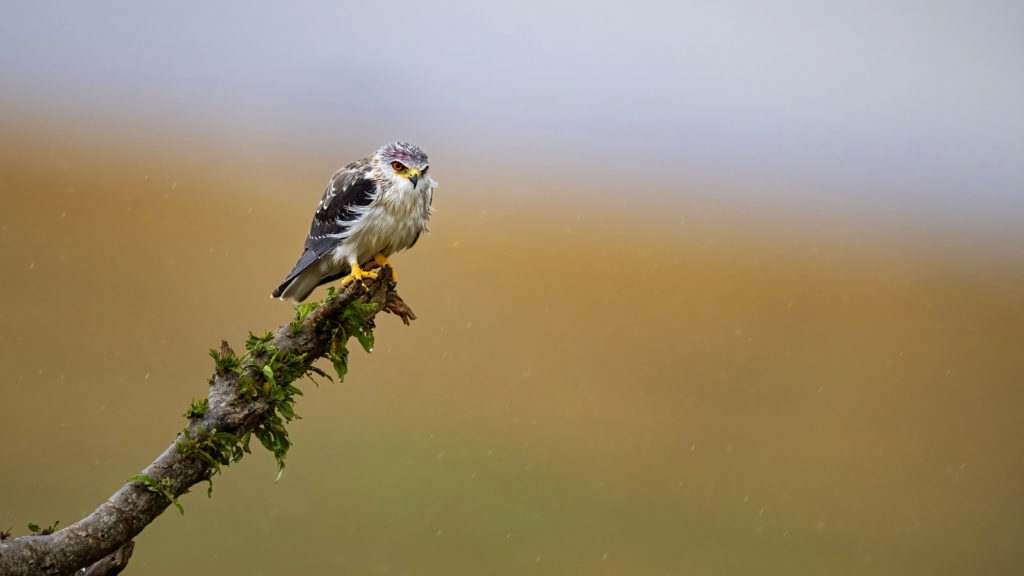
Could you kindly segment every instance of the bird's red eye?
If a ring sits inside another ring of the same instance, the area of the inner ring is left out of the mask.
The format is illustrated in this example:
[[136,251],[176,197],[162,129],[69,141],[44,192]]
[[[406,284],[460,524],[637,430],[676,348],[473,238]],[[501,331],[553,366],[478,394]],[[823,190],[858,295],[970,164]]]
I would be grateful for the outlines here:
[[405,170],[406,167],[401,163],[396,161],[395,161],[391,163],[392,168],[396,171],[401,171]]

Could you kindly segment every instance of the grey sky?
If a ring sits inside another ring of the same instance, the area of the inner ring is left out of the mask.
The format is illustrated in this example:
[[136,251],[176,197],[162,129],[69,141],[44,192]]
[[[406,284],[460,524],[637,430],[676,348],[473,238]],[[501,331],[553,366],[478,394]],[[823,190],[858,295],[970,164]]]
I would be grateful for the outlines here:
[[7,5],[0,27],[0,101],[8,113],[25,107],[147,123],[181,124],[229,138],[243,130],[289,135],[302,145],[330,145],[349,136],[374,142],[401,136],[496,169],[511,162],[555,172],[567,160],[627,180],[649,169],[656,183],[669,173],[679,181],[732,183],[753,197],[789,188],[794,198],[831,194],[839,204],[863,202],[1003,219],[1009,225],[1024,218],[1024,4],[1017,2],[533,2],[494,4],[449,2],[348,3],[317,1],[282,4],[181,2],[151,6],[141,2],[27,2]]

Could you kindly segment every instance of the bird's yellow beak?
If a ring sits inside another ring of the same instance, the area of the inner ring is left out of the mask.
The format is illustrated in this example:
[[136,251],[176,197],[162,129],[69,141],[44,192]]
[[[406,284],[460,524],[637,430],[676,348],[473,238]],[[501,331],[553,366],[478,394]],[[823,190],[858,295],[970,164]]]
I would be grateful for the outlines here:
[[410,180],[414,188],[416,187],[419,179],[420,173],[418,170],[410,168],[406,177]]

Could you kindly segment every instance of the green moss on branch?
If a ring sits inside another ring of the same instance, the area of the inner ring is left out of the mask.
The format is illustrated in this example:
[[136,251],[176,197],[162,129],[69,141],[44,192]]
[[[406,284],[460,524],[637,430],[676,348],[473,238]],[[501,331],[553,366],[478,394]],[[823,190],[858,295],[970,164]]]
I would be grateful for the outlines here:
[[381,310],[395,314],[406,324],[416,317],[395,292],[389,267],[384,267],[376,280],[367,281],[366,286],[356,284],[338,292],[330,290],[325,300],[296,307],[292,319],[273,333],[251,334],[245,343],[246,353],[239,357],[225,342],[209,353],[215,363],[207,398],[192,403],[184,413],[189,423],[172,445],[89,516],[58,532],[0,540],[0,575],[69,574],[119,551],[128,550],[119,561],[123,564],[130,555],[131,539],[172,504],[183,512],[179,498],[200,482],[212,483],[212,477],[248,454],[252,435],[273,454],[280,479],[291,443],[286,424],[297,418],[295,403],[302,393],[295,383],[303,376],[329,376],[313,364],[319,358],[328,358],[341,380],[348,371],[348,339],[354,336],[365,350],[372,351],[374,318]]

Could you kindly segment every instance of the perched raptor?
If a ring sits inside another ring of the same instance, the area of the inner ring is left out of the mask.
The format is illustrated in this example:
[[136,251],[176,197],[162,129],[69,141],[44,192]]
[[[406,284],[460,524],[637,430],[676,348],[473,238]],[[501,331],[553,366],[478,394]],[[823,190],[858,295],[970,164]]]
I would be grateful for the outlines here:
[[412,247],[426,229],[430,214],[433,191],[437,185],[427,173],[429,168],[427,155],[416,145],[400,142],[386,144],[371,156],[351,163],[337,171],[331,179],[314,215],[303,253],[294,267],[271,297],[301,302],[319,285],[341,278],[344,285],[367,278],[375,278],[377,274],[361,267],[372,262],[382,266],[388,264],[387,257],[396,252]]

